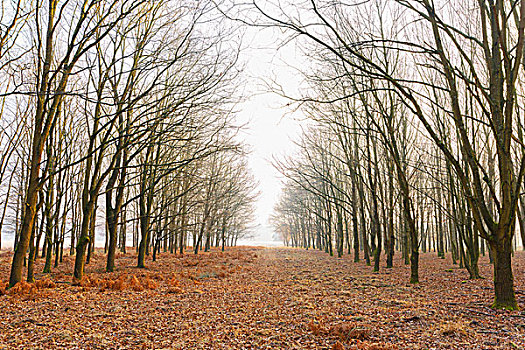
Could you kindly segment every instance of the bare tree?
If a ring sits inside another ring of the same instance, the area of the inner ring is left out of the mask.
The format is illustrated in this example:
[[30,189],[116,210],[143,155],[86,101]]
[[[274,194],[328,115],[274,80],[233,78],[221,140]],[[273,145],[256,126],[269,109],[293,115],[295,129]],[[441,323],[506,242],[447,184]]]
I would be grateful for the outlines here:
[[[398,95],[405,106],[417,119],[425,134],[440,150],[450,164],[466,199],[476,230],[488,243],[494,257],[494,283],[495,295],[494,308],[517,309],[512,275],[511,254],[520,189],[525,171],[525,157],[513,151],[516,141],[516,106],[522,99],[517,93],[518,78],[523,68],[525,33],[525,1],[512,2],[502,1],[493,4],[482,0],[475,8],[457,0],[440,7],[427,0],[385,2],[381,1],[373,2],[395,17],[380,17],[368,11],[370,2],[356,3],[351,6],[336,2],[310,0],[292,4],[277,1],[261,6],[256,0],[252,5],[265,20],[254,24],[276,26],[286,30],[299,40],[305,40],[322,48],[352,72],[391,84],[391,90]],[[457,137],[458,152],[440,136],[436,122],[428,114],[429,107],[438,102],[428,98],[426,90],[429,86],[438,89],[446,102],[439,107],[445,110]],[[497,179],[488,179],[487,170],[475,149],[477,134],[469,130],[467,121],[475,121],[488,131],[497,158]],[[409,75],[403,70],[389,71],[378,61],[377,46],[399,54],[414,64]],[[401,32],[382,40],[380,32],[361,32],[363,21],[391,23],[393,18],[404,23]],[[409,186],[400,180],[400,192],[408,194]],[[491,212],[488,205],[493,200],[495,204],[495,211]],[[480,113],[475,117],[470,111],[471,106]],[[412,204],[408,200],[405,205],[411,213]],[[438,78],[431,78],[430,70],[437,74]],[[414,231],[410,218],[408,230]]]

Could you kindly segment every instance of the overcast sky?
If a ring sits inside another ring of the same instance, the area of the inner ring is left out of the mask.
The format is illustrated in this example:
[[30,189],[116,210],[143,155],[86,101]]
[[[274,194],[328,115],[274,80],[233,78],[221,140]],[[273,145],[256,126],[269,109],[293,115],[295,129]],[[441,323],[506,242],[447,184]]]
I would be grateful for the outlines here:
[[295,148],[292,140],[296,139],[300,131],[301,117],[297,112],[292,115],[289,108],[284,107],[288,101],[276,94],[269,91],[267,84],[270,80],[274,80],[288,91],[295,92],[301,79],[291,66],[295,66],[300,60],[300,56],[292,43],[278,49],[280,39],[278,30],[272,29],[261,30],[250,27],[245,37],[248,48],[244,50],[242,59],[246,62],[245,74],[247,81],[246,92],[247,100],[239,106],[239,117],[242,122],[247,122],[247,129],[243,134],[244,139],[251,147],[253,152],[250,156],[250,165],[254,175],[260,184],[259,189],[261,194],[256,204],[256,222],[259,226],[254,241],[268,241],[272,239],[273,230],[268,223],[268,219],[278,198],[281,188],[281,178],[271,163],[273,156],[281,157],[286,154],[292,154]]

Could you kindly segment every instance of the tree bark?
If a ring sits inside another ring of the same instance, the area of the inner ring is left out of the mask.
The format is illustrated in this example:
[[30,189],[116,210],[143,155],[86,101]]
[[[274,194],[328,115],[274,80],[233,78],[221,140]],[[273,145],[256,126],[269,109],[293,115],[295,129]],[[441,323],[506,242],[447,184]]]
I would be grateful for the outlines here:
[[492,307],[498,309],[517,310],[518,307],[514,291],[512,265],[511,261],[512,255],[512,239],[504,239],[499,242],[490,241],[490,245],[494,258],[494,285],[495,297]]

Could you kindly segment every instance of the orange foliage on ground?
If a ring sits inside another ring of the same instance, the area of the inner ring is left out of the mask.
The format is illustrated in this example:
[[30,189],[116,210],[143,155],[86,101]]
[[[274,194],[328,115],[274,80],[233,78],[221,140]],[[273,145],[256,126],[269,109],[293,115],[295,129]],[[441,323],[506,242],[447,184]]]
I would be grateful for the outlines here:
[[[490,310],[492,295],[491,266],[485,257],[480,260],[480,270],[485,279],[470,281],[465,271],[429,253],[421,255],[421,284],[415,285],[407,284],[410,270],[397,255],[394,268],[375,273],[362,262],[356,263],[347,255],[339,259],[317,251],[239,247],[199,254],[174,255],[161,253],[156,262],[148,261],[146,269],[136,268],[136,254],[119,254],[116,261],[116,272],[105,273],[105,257],[101,251],[96,252],[86,270],[86,276],[80,281],[73,281],[71,274],[74,257],[64,257],[64,262],[50,274],[37,273],[34,285],[23,282],[6,291],[11,255],[4,251],[0,255],[0,348],[57,349],[331,349],[387,350],[412,349],[525,349],[525,312]],[[517,296],[520,306],[525,308],[525,254],[517,252],[513,261]],[[39,258],[34,271],[42,271],[43,261]]]

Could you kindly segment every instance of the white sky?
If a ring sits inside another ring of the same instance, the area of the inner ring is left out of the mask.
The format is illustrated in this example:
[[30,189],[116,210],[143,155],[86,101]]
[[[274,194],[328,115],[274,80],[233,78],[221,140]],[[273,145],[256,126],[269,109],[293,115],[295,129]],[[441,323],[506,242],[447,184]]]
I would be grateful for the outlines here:
[[286,154],[292,153],[294,148],[293,139],[297,139],[300,132],[300,120],[296,114],[292,115],[289,108],[284,107],[288,100],[274,93],[268,91],[267,83],[272,79],[288,91],[292,92],[297,91],[301,78],[291,67],[301,60],[293,44],[278,49],[278,44],[282,38],[277,30],[273,29],[260,30],[256,28],[249,28],[245,38],[248,48],[244,50],[242,59],[246,62],[245,76],[247,80],[246,93],[247,100],[239,106],[239,115],[240,121],[248,123],[244,138],[251,147],[253,151],[249,158],[250,166],[254,175],[260,184],[259,189],[261,194],[256,204],[256,222],[259,226],[253,241],[271,241],[274,229],[268,224],[268,219],[277,200],[282,187],[280,175],[271,163],[273,157],[281,157]]

